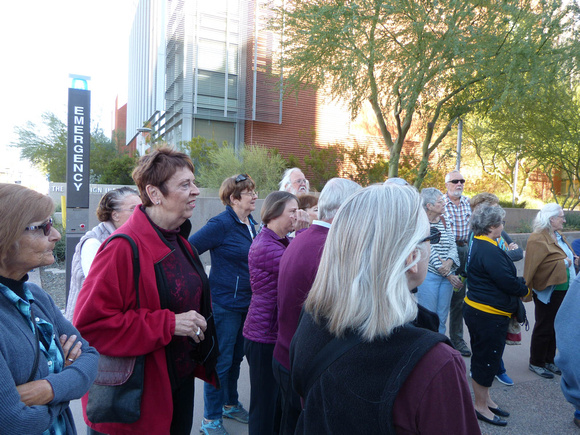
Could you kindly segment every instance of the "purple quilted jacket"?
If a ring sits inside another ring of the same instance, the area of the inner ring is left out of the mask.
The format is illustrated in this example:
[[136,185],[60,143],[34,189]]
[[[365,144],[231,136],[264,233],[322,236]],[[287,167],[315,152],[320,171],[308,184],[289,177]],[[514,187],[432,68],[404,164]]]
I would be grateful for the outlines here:
[[244,337],[250,340],[261,343],[272,344],[276,342],[278,328],[277,317],[277,289],[280,260],[290,241],[287,237],[280,238],[276,233],[266,227],[254,239],[249,251],[248,258],[252,296],[243,330]]

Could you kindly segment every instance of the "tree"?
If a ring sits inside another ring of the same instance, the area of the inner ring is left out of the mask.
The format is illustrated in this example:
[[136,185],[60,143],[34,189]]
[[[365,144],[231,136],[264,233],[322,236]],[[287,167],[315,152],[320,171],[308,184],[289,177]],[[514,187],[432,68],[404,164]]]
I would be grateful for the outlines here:
[[465,144],[473,148],[484,172],[489,175],[499,180],[513,192],[512,205],[515,205],[527,186],[531,175],[540,165],[539,161],[533,156],[532,148],[524,142],[523,135],[517,132],[522,126],[512,122],[511,116],[516,115],[510,112],[511,105],[505,105],[502,110],[494,112],[484,119],[479,119],[470,116],[465,124],[464,130]]
[[[21,156],[31,162],[49,177],[50,181],[57,182],[66,182],[67,128],[66,124],[53,113],[47,112],[42,115],[42,125],[38,126],[30,121],[23,127],[14,128],[18,138],[11,146],[20,148]],[[101,128],[97,125],[91,133],[90,156],[91,182],[100,183],[103,172],[111,161],[119,156],[117,149],[110,139],[106,136]]]
[[[577,78],[560,81],[550,88],[538,90],[539,99],[532,105],[528,100],[510,101],[502,110],[488,114],[488,126],[484,134],[501,134],[501,148],[505,151],[537,162],[537,167],[550,179],[552,195],[563,207],[575,208],[580,201],[580,86]],[[568,182],[562,194],[556,190],[555,177]]]
[[[200,175],[197,179],[201,186],[212,188],[219,188],[225,178],[242,173],[246,173],[250,175],[256,184],[256,189],[266,194],[272,191],[278,190],[278,183],[286,166],[286,162],[280,154],[274,149],[270,149],[256,145],[244,146],[239,158],[233,149],[225,143],[223,147],[209,152],[206,166],[202,166]],[[265,197],[261,193],[260,197]]]
[[20,148],[21,156],[29,161],[36,166],[43,172],[48,175],[50,180],[56,182],[62,182],[66,181],[66,152],[67,134],[66,125],[52,113],[48,112],[42,114],[43,126],[46,132],[43,136],[40,132],[42,128],[29,121],[24,127],[16,127],[15,131],[18,136],[18,140],[10,145]]
[[137,157],[132,157],[128,155],[123,155],[108,162],[100,178],[100,182],[104,184],[110,184],[131,185],[135,184],[132,178],[132,174],[137,162]]
[[426,174],[430,155],[442,142],[460,116],[473,111],[483,111],[502,104],[508,96],[520,93],[533,93],[544,83],[553,81],[576,68],[578,47],[573,14],[577,13],[576,4],[570,3],[564,6],[558,1],[539,2],[531,0],[489,0],[482,2],[471,0],[414,1],[400,0],[340,0],[289,0],[278,9],[273,28],[283,34],[283,53],[281,61],[286,77],[286,91],[312,84],[336,98],[347,98],[352,115],[356,116],[366,100],[370,103],[389,153],[389,177],[398,175],[399,160],[405,141],[413,130],[421,133],[421,159],[415,184],[418,188]]

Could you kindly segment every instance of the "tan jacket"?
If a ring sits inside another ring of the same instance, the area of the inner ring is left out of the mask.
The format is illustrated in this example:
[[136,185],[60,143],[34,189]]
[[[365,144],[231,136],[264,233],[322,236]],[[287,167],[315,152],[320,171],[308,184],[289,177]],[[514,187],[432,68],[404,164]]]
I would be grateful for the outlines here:
[[[563,250],[551,236],[548,230],[540,232],[535,232],[530,235],[527,243],[524,267],[524,278],[528,287],[540,291],[551,285],[556,285],[565,283],[567,279],[567,275],[566,271],[567,267],[564,261],[567,257]],[[565,243],[569,246],[571,251],[574,252],[564,237],[562,236]]]

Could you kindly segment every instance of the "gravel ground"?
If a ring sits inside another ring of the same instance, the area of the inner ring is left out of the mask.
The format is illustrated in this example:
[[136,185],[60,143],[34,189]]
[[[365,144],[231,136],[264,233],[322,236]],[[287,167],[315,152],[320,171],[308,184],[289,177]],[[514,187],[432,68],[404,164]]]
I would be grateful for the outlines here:
[[49,266],[40,267],[40,276],[42,287],[53,299],[58,307],[62,310],[64,310],[66,305],[66,283],[65,263],[55,263]]

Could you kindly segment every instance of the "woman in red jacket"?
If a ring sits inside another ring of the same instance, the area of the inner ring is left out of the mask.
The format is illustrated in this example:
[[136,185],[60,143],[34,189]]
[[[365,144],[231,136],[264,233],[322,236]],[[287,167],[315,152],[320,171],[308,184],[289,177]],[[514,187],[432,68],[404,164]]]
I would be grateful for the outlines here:
[[280,260],[290,240],[286,235],[294,229],[298,207],[297,197],[287,192],[279,191],[268,194],[261,209],[261,219],[265,226],[255,239],[250,248],[248,259],[252,297],[243,331],[245,339],[244,349],[249,364],[251,389],[249,419],[249,435],[268,435],[274,433],[279,423],[281,409],[278,404],[278,386],[272,370],[272,359],[278,331],[277,316],[277,293],[279,266]]
[[119,434],[190,434],[192,425],[194,396],[194,376],[217,385],[215,366],[218,350],[212,315],[208,281],[198,256],[186,239],[191,229],[190,219],[199,191],[194,183],[193,164],[185,154],[166,148],[160,148],[141,158],[133,175],[143,203],[116,233],[124,233],[133,239],[139,250],[139,307],[133,282],[132,249],[128,241],[117,238],[99,249],[79,297],[74,316],[74,323],[87,339],[101,354],[117,357],[145,355],[145,371],[140,418],[132,423],[107,422],[93,423],[86,417],[87,395],[82,400],[87,424],[94,433]]

